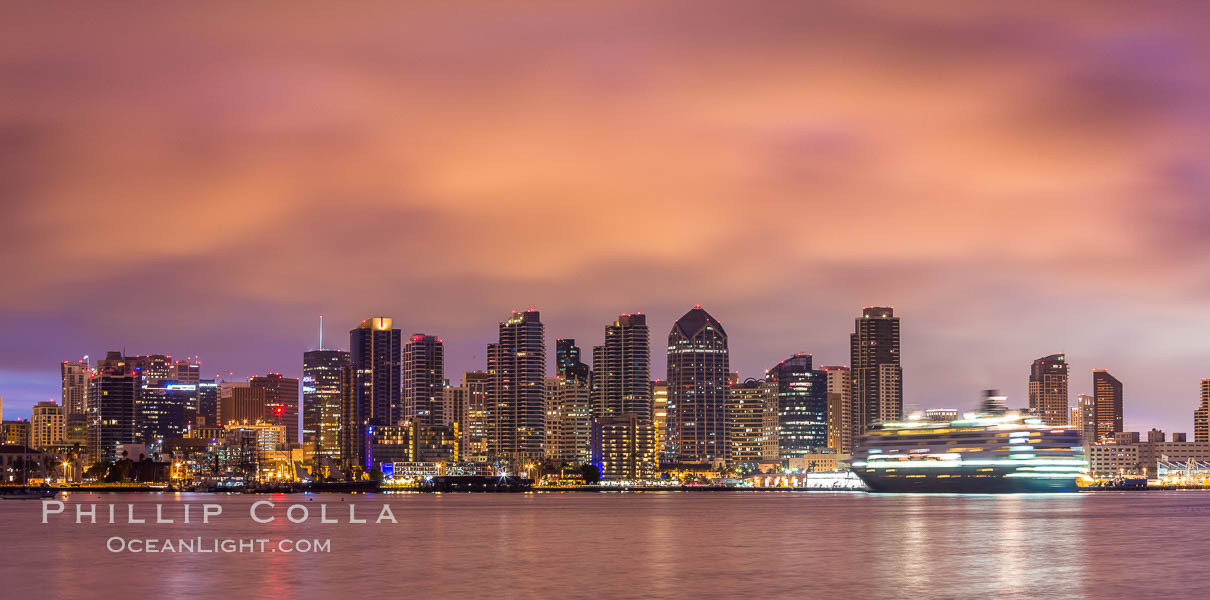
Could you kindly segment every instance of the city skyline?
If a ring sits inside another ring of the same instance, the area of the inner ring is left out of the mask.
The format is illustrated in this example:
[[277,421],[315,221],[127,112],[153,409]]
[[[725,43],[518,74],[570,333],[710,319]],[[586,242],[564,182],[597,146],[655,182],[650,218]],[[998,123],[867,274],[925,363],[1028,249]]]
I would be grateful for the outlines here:
[[[1165,431],[1193,432],[1192,420],[1185,419],[1186,426],[1182,428],[1180,415],[1163,416],[1155,422],[1140,422],[1131,418],[1132,394],[1122,403],[1124,420],[1130,423],[1123,428],[1127,430],[1137,430],[1155,427]],[[961,411],[974,409],[981,399],[975,397],[967,398],[965,403],[942,403],[924,404],[912,402],[910,374],[905,367],[905,378],[909,383],[908,389],[903,392],[905,399],[903,406],[904,416],[911,412],[920,412],[928,409],[951,408]],[[239,372],[217,373],[213,374],[215,381],[242,381],[247,382],[259,377],[278,376],[301,378],[303,373],[303,363],[299,362],[295,373],[288,369],[278,371],[261,369],[244,369],[248,373]],[[1081,385],[1079,381],[1080,370],[1075,367],[1069,375],[1071,382],[1068,387],[1069,410],[1078,407],[1079,396],[1096,392],[1095,378],[1106,370],[1101,368],[1092,368],[1087,370],[1087,385]],[[445,378],[453,386],[459,385],[463,374],[468,372],[483,371],[487,368],[486,347],[479,354],[482,358],[471,358],[479,361],[471,365],[453,356],[454,361],[443,369]],[[53,400],[63,406],[60,396],[63,392],[62,369],[55,376],[58,389],[56,394],[35,401],[26,409],[30,412],[26,414],[18,413],[14,414],[14,409],[23,410],[21,404],[12,402],[13,396],[0,394],[0,398],[5,398],[4,411],[4,419],[19,418],[29,420],[34,404],[48,400]],[[347,343],[334,343],[334,340],[345,340],[343,332],[326,331],[327,340],[322,342],[317,339],[315,345],[303,351],[300,356],[319,351],[322,345],[326,351],[347,351]],[[666,361],[660,360],[665,357],[664,348],[660,347],[653,350],[649,357],[653,379],[661,380],[666,368]],[[553,376],[558,373],[557,340],[552,336],[548,341],[546,351],[546,375]],[[1029,408],[1029,385],[1023,385],[1025,389],[1018,399],[1008,394],[1008,404],[1012,407]],[[769,367],[749,373],[733,367],[729,370],[739,375],[743,379],[751,377],[764,378],[769,374]],[[201,365],[200,376],[204,378],[212,377],[197,353],[187,355],[189,362]],[[1196,377],[1190,407],[1201,401],[1199,394],[1202,377]],[[130,351],[129,356],[142,356],[175,359],[173,354],[145,354]],[[1000,390],[1013,387],[1011,385],[1000,387],[988,386],[978,389],[979,394],[985,389],[996,389]],[[366,319],[362,319],[349,333],[353,333],[364,326]],[[81,362],[69,359],[60,361],[60,365],[72,365]],[[300,402],[297,409],[299,417],[305,409],[300,393]],[[104,360],[96,355],[84,355],[90,357],[94,364]],[[850,360],[832,361],[848,367]],[[402,362],[406,356],[406,352],[401,349],[399,360]],[[1166,420],[1177,425],[1165,427],[1161,424]],[[862,312],[867,312],[871,309],[882,310],[875,307],[862,307]],[[645,318],[649,316],[641,312],[635,312],[636,317]],[[402,400],[404,386],[401,379],[400,396]],[[911,364],[909,352],[905,357],[905,362]],[[400,378],[404,376],[405,369],[400,366]],[[798,352],[794,354],[812,355],[812,352]],[[586,365],[595,369],[595,365],[589,360]],[[591,359],[590,352],[580,358]],[[1030,373],[1026,373],[1023,379],[1028,381]],[[340,325],[329,323],[329,327],[337,327]],[[737,361],[733,351],[731,361]],[[444,339],[437,341],[446,346]],[[1027,365],[1027,372],[1034,365]],[[1043,358],[1050,358],[1061,354],[1056,354]],[[514,311],[516,315],[524,311]],[[466,364],[467,368],[457,366]],[[817,364],[824,364],[817,359]],[[592,339],[591,334],[585,338]],[[856,320],[861,321],[859,314]],[[1062,357],[1067,360],[1064,352]],[[414,340],[413,335],[408,338]],[[453,344],[457,347],[462,344]],[[391,316],[384,318],[390,320]],[[489,340],[487,344],[494,343]],[[103,352],[98,356],[104,356]]]
[[[86,4],[63,13],[31,5],[13,9],[24,24],[7,37],[0,136],[18,159],[0,161],[7,219],[0,220],[0,244],[10,265],[0,303],[0,393],[14,416],[58,393],[57,363],[114,349],[202,356],[206,373],[301,375],[297,354],[313,345],[318,314],[345,328],[370,314],[393,315],[405,333],[430,332],[446,339],[449,373],[479,366],[500,312],[534,305],[543,309],[550,334],[598,344],[600,324],[625,311],[643,310],[658,333],[694,303],[705,305],[729,328],[734,368],[747,378],[793,352],[811,352],[820,364],[843,364],[854,307],[890,304],[902,312],[906,406],[970,406],[982,388],[999,388],[1015,402],[1025,397],[1024,364],[1059,351],[1072,357],[1072,393],[1091,393],[1091,369],[1106,368],[1128,385],[1125,422],[1182,430],[1200,378],[1210,376],[1208,210],[1204,57],[1203,7],[969,6],[956,10],[863,3],[774,3],[763,10],[673,2],[618,10],[590,4],[550,7],[531,22],[510,8],[321,7],[284,21],[267,8],[185,20],[169,5],[140,10],[141,35],[130,35],[127,15]],[[663,353],[653,348],[653,373],[663,372]]]
[[0,51],[0,524],[10,540],[0,576],[12,597],[165,597],[231,591],[268,596],[768,598],[1186,598],[1198,587],[1210,471],[1210,2],[1149,3],[832,0],[569,2],[7,3]]

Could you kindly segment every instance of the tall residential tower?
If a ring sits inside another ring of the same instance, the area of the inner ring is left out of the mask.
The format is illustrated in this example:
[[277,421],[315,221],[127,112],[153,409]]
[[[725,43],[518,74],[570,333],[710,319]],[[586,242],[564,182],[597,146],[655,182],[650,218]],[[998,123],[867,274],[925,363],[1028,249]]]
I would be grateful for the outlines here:
[[1068,405],[1068,389],[1069,367],[1064,354],[1054,354],[1034,360],[1031,366],[1028,391],[1029,406],[1043,421],[1046,425],[1059,426],[1067,425],[1069,416]]
[[1194,434],[1195,442],[1201,442],[1206,443],[1210,442],[1210,379],[1202,379],[1200,391],[1200,405],[1194,414]]
[[545,433],[545,366],[544,329],[538,310],[531,309],[522,313],[514,312],[510,318],[499,324],[499,341],[488,346],[488,372],[490,376],[486,410],[486,450],[488,455],[520,461],[542,459]]
[[88,381],[91,371],[86,357],[79,361],[64,361],[61,365],[61,383],[62,387],[61,400],[61,406],[67,415],[77,415],[84,414],[87,395]]
[[444,413],[444,341],[434,336],[418,333],[412,336],[404,346],[403,355],[403,419],[413,419],[422,425],[430,427],[444,426],[446,419]]
[[649,331],[643,314],[623,314],[605,328],[605,344],[593,348],[592,410],[594,418],[621,416],[625,414],[635,414],[640,423],[650,423],[652,416]]
[[394,426],[402,415],[401,386],[401,365],[402,351],[400,330],[393,328],[393,319],[386,317],[375,317],[364,320],[357,328],[350,331],[350,364],[353,376],[350,405],[346,406],[342,403],[342,428],[348,428],[351,437],[342,443],[342,457],[347,451],[352,452],[343,462],[370,470],[372,457],[368,450],[367,437],[370,427]]
[[1124,431],[1123,422],[1123,387],[1121,382],[1106,370],[1100,369],[1093,369],[1093,386],[1095,405],[1096,441],[1113,441],[1115,433]]
[[900,343],[900,321],[891,307],[865,307],[860,318],[855,319],[855,333],[851,335],[852,417],[854,436],[863,433],[875,423],[900,420],[903,414],[903,397]]
[[851,454],[853,450],[852,399],[852,380],[851,371],[848,366],[825,366],[821,368],[825,372],[827,379],[827,445],[839,454]]

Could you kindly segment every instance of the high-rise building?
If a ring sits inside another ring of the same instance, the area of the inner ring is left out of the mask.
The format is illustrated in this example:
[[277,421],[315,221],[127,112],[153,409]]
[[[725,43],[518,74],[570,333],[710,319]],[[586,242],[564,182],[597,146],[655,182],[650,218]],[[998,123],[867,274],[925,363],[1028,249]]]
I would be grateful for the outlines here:
[[98,360],[94,374],[99,373],[104,371],[111,372],[116,368],[127,368],[126,358],[121,351],[107,351],[105,357]]
[[137,431],[136,426],[137,403],[140,394],[141,380],[137,370],[128,367],[120,358],[90,377],[87,403],[88,411],[88,441],[89,453],[97,460],[113,460],[118,444],[136,444]]
[[66,433],[64,408],[52,400],[38,402],[32,409],[30,444],[31,449],[41,449],[62,444],[65,440]]
[[1122,383],[1107,371],[1102,369],[1093,369],[1093,382],[1095,405],[1096,437],[1098,441],[1107,441],[1112,440],[1115,433],[1124,431],[1123,422],[1123,388]]
[[162,439],[176,435],[186,427],[187,417],[184,406],[174,404],[182,400],[181,394],[169,395],[166,385],[171,380],[173,372],[171,357],[163,354],[124,356],[119,352],[109,351],[104,360],[98,362],[98,371],[103,368],[112,372],[122,369],[136,377],[139,389],[135,401],[135,442],[154,447]]
[[201,367],[200,362],[193,360],[178,360],[171,365],[169,378],[172,386],[170,390],[179,401],[183,401],[186,422],[190,425],[196,425],[200,413],[199,402],[200,393],[198,387],[201,381]]
[[403,352],[403,418],[412,420],[428,427],[443,426],[445,422],[444,409],[444,345],[441,339],[434,336],[418,333],[413,335],[405,345]]
[[668,385],[666,381],[654,380],[651,387],[652,391],[653,406],[652,413],[652,423],[655,429],[657,455],[662,456],[667,455],[666,446],[666,437],[668,418]]
[[267,422],[266,387],[253,387],[247,382],[238,382],[246,385],[230,386],[223,390],[226,394],[222,395],[220,399],[219,416],[219,423],[225,426],[233,423],[246,424],[254,424],[260,422]]
[[87,414],[77,414],[73,415],[67,415],[65,419],[65,433],[64,444],[73,447],[79,452],[86,452],[88,447],[88,424],[89,420]]
[[469,460],[485,460],[487,455],[488,423],[488,397],[492,376],[484,371],[465,372],[462,381],[462,387],[466,389],[466,424],[462,429],[464,440],[464,455]]
[[469,403],[469,390],[464,386],[450,386],[447,379],[442,391],[443,403],[443,426],[458,432],[458,438],[457,443],[459,456],[465,456],[467,451],[467,437],[466,432]]
[[855,319],[855,332],[850,339],[852,395],[852,422],[854,435],[862,434],[875,423],[901,420],[903,413],[903,397],[900,340],[900,321],[891,307],[864,307],[861,317]]
[[216,424],[224,424],[230,420],[228,416],[221,415],[223,404],[233,397],[233,390],[237,388],[245,388],[250,387],[249,381],[231,381],[223,380],[217,383],[219,392],[218,394],[219,402],[216,412]]
[[537,310],[531,309],[522,313],[514,312],[511,317],[499,325],[499,342],[488,346],[488,372],[491,377],[487,401],[487,454],[512,459],[516,461],[539,460],[543,457],[545,414],[545,361],[544,328]]
[[827,376],[827,446],[839,454],[853,454],[852,387],[852,371],[846,366],[825,366],[821,368]]
[[1200,393],[1200,405],[1194,414],[1194,438],[1195,442],[1203,442],[1210,443],[1210,379],[1202,379]]
[[642,423],[650,423],[652,406],[651,391],[649,331],[644,314],[623,314],[605,328],[605,344],[593,348],[592,383],[592,409],[594,418],[635,414]]
[[358,369],[350,363],[341,367],[339,384],[340,396],[340,425],[338,435],[340,464],[343,469],[360,469],[368,471],[367,462],[370,457],[369,443],[372,439],[369,435],[361,402],[362,392],[358,387],[360,380]]
[[556,339],[556,376],[571,380],[588,381],[591,373],[590,366],[582,361],[581,350],[576,344],[574,339]]
[[597,464],[601,471],[602,478],[606,480],[629,480],[650,479],[654,477],[658,461],[656,454],[654,429],[650,423],[642,423],[636,414],[628,413],[621,416],[592,419],[592,433],[593,463]]
[[776,385],[779,421],[779,446],[781,459],[797,458],[818,452],[827,446],[827,376],[824,371],[813,369],[812,355],[798,352],[769,369],[767,379]]
[[299,443],[299,379],[295,378],[284,377],[278,373],[270,373],[264,376],[255,376],[250,378],[249,383],[251,388],[259,388],[264,390],[265,415],[265,421],[277,425],[284,425],[287,433],[286,437],[288,445],[294,446]]
[[61,365],[61,405],[66,414],[84,414],[87,395],[88,380],[91,373],[87,359],[77,361],[64,361]]
[[441,426],[426,426],[416,421],[410,421],[404,424],[408,428],[409,451],[409,460],[415,462],[444,462],[460,460],[459,447],[456,428]]
[[[371,425],[366,428],[367,451],[365,461],[380,468],[385,464],[407,462],[411,462],[411,441],[412,425],[409,421],[399,425]],[[364,466],[362,470],[370,470]]]
[[31,421],[19,420],[4,420],[0,421],[0,445],[21,446],[29,447],[31,440]]
[[766,402],[763,422],[762,449],[762,461],[767,463],[780,461],[779,424],[778,404],[776,400],[776,386],[765,380],[770,387],[769,391],[772,395],[771,401]]
[[543,447],[545,460],[557,460],[559,436],[559,410],[558,386],[560,378],[556,377],[545,377],[544,382],[544,440]]
[[197,384],[177,382],[169,379],[143,378],[138,405],[137,424],[137,435],[141,443],[151,448],[159,448],[165,439],[182,437],[196,418],[197,394]]
[[198,383],[197,394],[198,402],[197,426],[216,426],[219,422],[218,417],[219,395],[220,395],[219,384],[213,379],[200,379]]
[[1063,426],[1068,424],[1068,389],[1069,367],[1064,354],[1054,354],[1034,360],[1032,364],[1028,390],[1029,400],[1029,407],[1046,425]]
[[765,420],[767,410],[770,404],[777,405],[777,382],[748,378],[740,383],[738,373],[732,373],[729,391],[729,403],[727,408],[728,432],[730,446],[729,459],[732,464],[754,466],[765,459],[767,429]]
[[561,463],[587,463],[591,461],[591,426],[589,381],[585,379],[558,376],[546,378],[546,459]]
[[721,324],[698,305],[676,321],[668,335],[667,364],[669,392],[666,446],[669,459],[675,462],[709,462],[727,459],[729,448],[727,437],[726,407],[728,395],[729,355],[726,333]]
[[172,360],[170,356],[159,354],[154,355],[141,355],[125,357],[125,362],[138,370],[144,384],[153,384],[172,378]]
[[340,465],[340,448],[339,433],[341,425],[340,401],[341,395],[340,379],[342,369],[350,364],[349,352],[340,350],[319,349],[304,352],[302,385],[303,407],[303,444],[312,446],[316,457],[326,457]]
[[355,391],[364,422],[356,425],[362,427],[373,425],[395,425],[402,417],[402,397],[401,370],[402,350],[400,329],[394,329],[392,318],[375,317],[364,320],[357,328],[350,331],[350,362],[356,371],[357,379]]
[[191,360],[177,360],[171,364],[169,378],[183,384],[197,384],[201,378],[201,363]]
[[1096,432],[1096,400],[1093,395],[1083,394],[1078,394],[1076,405],[1072,411],[1076,418],[1071,423],[1072,427],[1080,429],[1081,433],[1081,439],[1087,444],[1094,443],[1097,441]]

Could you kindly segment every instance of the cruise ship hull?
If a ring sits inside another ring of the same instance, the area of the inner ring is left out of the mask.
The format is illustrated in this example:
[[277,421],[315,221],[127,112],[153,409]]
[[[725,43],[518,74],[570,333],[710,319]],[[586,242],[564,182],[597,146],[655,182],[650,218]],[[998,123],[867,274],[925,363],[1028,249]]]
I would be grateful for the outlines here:
[[1029,493],[1058,493],[1079,491],[1075,477],[1034,478],[1030,477],[1008,477],[1009,473],[976,474],[965,472],[948,472],[931,473],[914,476],[890,473],[875,469],[854,469],[857,476],[865,482],[870,492],[877,493],[953,493],[976,494]]
[[1088,470],[1078,429],[1059,426],[1047,426],[1035,417],[1019,413],[981,414],[947,422],[915,421],[879,424],[858,439],[852,461],[853,470],[872,492],[913,493],[1037,493],[1078,492],[1077,479]]

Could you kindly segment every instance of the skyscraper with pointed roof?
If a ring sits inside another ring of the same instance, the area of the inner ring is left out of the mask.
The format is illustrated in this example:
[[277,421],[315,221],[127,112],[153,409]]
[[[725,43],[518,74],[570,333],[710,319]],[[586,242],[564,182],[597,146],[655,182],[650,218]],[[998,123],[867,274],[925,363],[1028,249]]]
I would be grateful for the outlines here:
[[727,334],[720,323],[698,305],[676,321],[669,334],[667,352],[668,390],[668,416],[665,454],[669,460],[683,462],[708,462],[727,459],[729,452],[726,411],[728,397],[729,355]]

